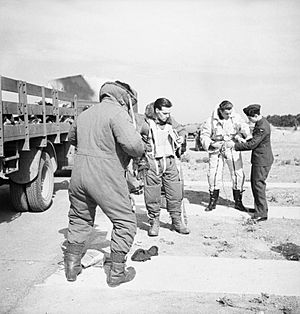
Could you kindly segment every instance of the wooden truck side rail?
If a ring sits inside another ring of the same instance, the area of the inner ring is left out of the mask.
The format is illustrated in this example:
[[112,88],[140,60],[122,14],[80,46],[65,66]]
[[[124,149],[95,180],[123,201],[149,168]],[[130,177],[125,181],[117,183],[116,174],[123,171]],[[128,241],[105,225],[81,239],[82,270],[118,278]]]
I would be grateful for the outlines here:
[[70,168],[72,159],[72,148],[67,140],[68,133],[71,125],[81,111],[86,107],[97,103],[89,100],[78,100],[76,95],[70,95],[65,92],[5,77],[0,75],[0,178],[9,182],[12,204],[17,211],[43,211],[50,207],[54,188],[54,172],[58,169]]
[[[66,138],[61,139],[61,135],[67,136],[70,125],[68,125],[64,122],[60,122],[63,116],[68,116],[77,119],[77,99],[76,95],[72,96],[60,91],[8,78],[1,76],[1,94],[0,99],[2,104],[0,110],[0,157],[4,157],[4,142],[24,139],[22,150],[26,151],[30,149],[30,138],[39,137],[43,137],[45,143],[47,135],[55,135],[54,143],[59,143]],[[21,124],[7,125],[3,124],[3,115],[13,115],[22,116],[23,120]],[[2,91],[18,94],[18,102],[15,102],[2,100]],[[34,115],[42,117],[40,124],[30,124],[29,117]],[[40,104],[34,104],[28,103],[28,96],[40,97]],[[59,107],[59,101],[64,101],[72,108]],[[50,123],[46,122],[49,115],[55,119]],[[47,105],[46,99],[52,99],[52,105]]]

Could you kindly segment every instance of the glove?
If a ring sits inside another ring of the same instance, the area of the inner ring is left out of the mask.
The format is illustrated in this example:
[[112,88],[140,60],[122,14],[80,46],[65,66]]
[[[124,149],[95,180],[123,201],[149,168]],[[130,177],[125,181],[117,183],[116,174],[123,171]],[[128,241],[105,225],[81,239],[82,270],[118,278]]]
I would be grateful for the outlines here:
[[145,177],[147,172],[150,168],[150,165],[146,156],[144,156],[139,160],[137,168],[137,179],[140,180],[144,180]]
[[235,139],[236,142],[241,143],[245,143],[246,142],[246,138],[245,140],[242,136],[239,135],[236,135],[234,139]]
[[235,144],[234,141],[230,140],[231,141],[226,141],[224,144],[225,149],[229,149],[233,148]]
[[182,157],[180,156],[185,152],[183,152],[181,147],[179,147],[175,152],[176,157],[178,158]]
[[224,143],[223,141],[216,141],[214,142],[213,142],[210,144],[210,148],[217,149],[221,149]]
[[152,246],[150,249],[146,250],[140,248],[135,251],[131,257],[132,262],[133,261],[144,262],[151,259],[152,256],[157,256],[158,254],[158,247],[156,246]]
[[184,139],[181,145],[181,154],[184,154],[186,152],[187,148],[187,140],[185,136]]

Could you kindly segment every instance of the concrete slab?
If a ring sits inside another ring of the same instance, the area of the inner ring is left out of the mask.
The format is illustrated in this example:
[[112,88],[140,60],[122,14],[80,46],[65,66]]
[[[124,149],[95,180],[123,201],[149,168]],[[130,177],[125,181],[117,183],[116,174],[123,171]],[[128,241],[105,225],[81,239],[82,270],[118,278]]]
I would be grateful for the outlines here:
[[[185,199],[185,205],[186,211],[188,216],[201,216],[209,218],[222,217],[245,218],[249,218],[252,216],[247,213],[241,212],[231,207],[221,205],[217,205],[216,209],[210,212],[205,212],[203,206],[196,204],[189,203],[187,199]],[[269,218],[300,219],[300,207],[289,207],[291,206],[281,207],[269,206],[269,215],[268,213]],[[134,197],[136,205],[142,210],[146,210],[145,207],[143,195],[135,195]],[[243,204],[249,208],[253,208],[253,205],[247,204]],[[162,214],[167,211],[161,211]]]
[[[130,311],[122,307],[124,296],[133,295],[139,303],[139,294],[146,293],[151,300],[151,294],[170,293],[178,294],[195,293],[241,294],[258,295],[262,293],[273,294],[283,296],[300,296],[300,263],[295,261],[275,260],[262,260],[235,258],[207,257],[195,256],[175,256],[159,255],[144,263],[133,262],[128,258],[127,266],[134,266],[138,274],[134,281],[113,289],[109,288],[106,283],[106,276],[102,268],[91,267],[83,271],[76,282],[72,283],[66,281],[63,269],[61,265],[58,270],[41,284],[34,286],[27,295],[11,313],[23,313],[137,313],[133,305]],[[189,217],[197,216],[206,217],[210,219],[222,217],[228,220],[232,220],[244,218],[249,218],[249,214],[240,212],[231,207],[219,206],[214,211],[206,213],[203,206],[186,202],[186,209]],[[286,217],[299,219],[300,208],[278,208],[270,207],[270,217],[279,218]],[[97,210],[96,228],[104,233],[103,237],[109,240],[110,236],[111,223],[102,212]],[[146,212],[142,194],[134,197],[138,211]],[[168,221],[168,215],[166,210],[162,210],[162,221]],[[169,233],[169,229],[161,228],[161,235]],[[115,306],[116,301],[119,305],[117,311]],[[206,311],[211,314],[217,311]],[[143,229],[143,237],[147,233]],[[104,229],[108,231],[105,236]]]
[[[300,183],[294,182],[267,182],[267,187],[278,188],[300,188]],[[208,185],[207,181],[190,181],[184,180],[185,186],[203,187],[203,186],[207,187]],[[229,182],[223,182],[222,184],[226,187],[231,187],[233,183]],[[249,181],[246,181],[244,184],[245,187],[250,187],[251,185]]]
[[[115,288],[119,290],[148,291],[190,291],[204,293],[222,293],[255,294],[264,293],[287,296],[300,296],[300,262],[265,260],[260,260],[206,257],[158,256],[144,263],[134,262],[128,259],[127,266],[134,266],[137,272],[136,278],[133,281]],[[92,267],[84,270],[82,274],[78,277],[77,281],[72,283],[67,282],[64,275],[64,271],[60,269],[43,283],[35,288],[40,291],[47,290],[55,291],[57,289],[70,288],[69,293],[72,295],[74,290],[81,291],[87,291],[96,288],[100,290],[112,289],[106,285],[106,276],[102,268]]]

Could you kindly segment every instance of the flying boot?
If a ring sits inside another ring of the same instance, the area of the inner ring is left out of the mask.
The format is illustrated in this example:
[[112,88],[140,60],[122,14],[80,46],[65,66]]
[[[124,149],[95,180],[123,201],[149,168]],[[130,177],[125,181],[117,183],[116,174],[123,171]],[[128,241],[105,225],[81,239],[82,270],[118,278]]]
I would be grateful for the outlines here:
[[159,232],[160,225],[159,216],[157,217],[152,218],[149,220],[150,226],[150,227],[148,231],[148,236],[158,236]]
[[112,252],[111,255],[111,262],[112,260],[111,268],[108,275],[107,279],[107,283],[109,287],[116,287],[123,283],[129,282],[129,281],[133,280],[136,274],[136,270],[132,267],[128,267],[126,270],[126,264],[125,266],[126,259],[126,255],[122,253],[116,253]]
[[183,222],[181,218],[181,213],[175,213],[177,214],[172,214],[171,217],[172,221],[171,230],[175,230],[177,232],[181,234],[189,234],[190,232],[190,231],[187,227]]
[[212,190],[214,191],[210,191],[210,200],[208,205],[205,209],[205,211],[211,211],[216,208],[217,201],[219,196],[219,190]]
[[64,261],[65,275],[68,281],[76,281],[77,277],[81,272],[82,270],[81,261],[82,255],[84,248],[84,243],[78,243],[80,244],[74,243],[69,243],[68,241],[64,255]]
[[235,209],[238,209],[240,211],[246,212],[248,211],[244,206],[242,202],[242,191],[234,189],[233,190],[233,195],[235,203]]

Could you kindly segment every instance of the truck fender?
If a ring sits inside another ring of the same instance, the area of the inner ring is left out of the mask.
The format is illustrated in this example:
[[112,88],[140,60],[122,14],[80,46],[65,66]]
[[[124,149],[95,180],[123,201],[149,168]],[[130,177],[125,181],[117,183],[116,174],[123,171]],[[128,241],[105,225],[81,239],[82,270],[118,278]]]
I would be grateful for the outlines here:
[[13,182],[20,184],[25,184],[33,180],[37,176],[39,167],[40,158],[42,153],[42,149],[35,148],[31,148],[31,150],[29,151],[24,151],[20,152],[19,160],[19,167],[18,165],[19,170],[10,174],[9,177]]
[[53,172],[55,172],[57,168],[57,158],[54,146],[51,142],[47,142],[47,146],[44,148],[33,148],[29,151],[24,151],[20,153],[19,162],[19,170],[10,174],[9,177],[13,182],[20,184],[26,184],[32,181],[37,177],[39,169],[39,165],[42,152],[43,151],[48,153],[50,157],[53,168]]
[[43,150],[43,151],[48,153],[49,154],[53,169],[53,171],[54,173],[57,169],[58,165],[57,161],[57,157],[56,152],[54,146],[52,142],[49,141],[48,140],[47,145]]

